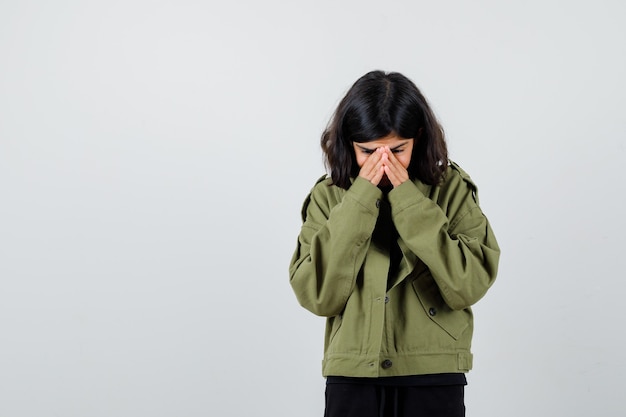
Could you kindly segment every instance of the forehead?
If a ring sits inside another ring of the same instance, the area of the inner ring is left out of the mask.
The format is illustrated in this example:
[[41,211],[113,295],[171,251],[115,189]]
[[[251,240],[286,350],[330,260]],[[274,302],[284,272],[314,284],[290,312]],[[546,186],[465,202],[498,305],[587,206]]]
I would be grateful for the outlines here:
[[392,148],[400,146],[404,144],[411,143],[413,139],[411,138],[402,138],[393,133],[386,136],[375,140],[361,143],[355,143],[358,147],[369,149],[374,149],[385,146]]

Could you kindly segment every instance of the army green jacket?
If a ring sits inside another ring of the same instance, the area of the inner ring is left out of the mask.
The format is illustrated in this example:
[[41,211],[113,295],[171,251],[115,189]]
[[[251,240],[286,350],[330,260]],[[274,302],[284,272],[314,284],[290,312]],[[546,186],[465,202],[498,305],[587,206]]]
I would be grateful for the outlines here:
[[290,264],[290,282],[300,304],[315,314],[327,317],[322,374],[326,376],[376,377],[467,372],[472,368],[471,340],[473,331],[473,315],[470,307],[483,296],[495,280],[500,251],[488,221],[479,206],[476,187],[468,175],[452,162],[441,185],[429,186],[417,180],[407,181],[385,194],[367,180],[357,176],[348,190],[333,185],[330,179],[322,178],[314,187],[302,206],[303,223],[296,248]]

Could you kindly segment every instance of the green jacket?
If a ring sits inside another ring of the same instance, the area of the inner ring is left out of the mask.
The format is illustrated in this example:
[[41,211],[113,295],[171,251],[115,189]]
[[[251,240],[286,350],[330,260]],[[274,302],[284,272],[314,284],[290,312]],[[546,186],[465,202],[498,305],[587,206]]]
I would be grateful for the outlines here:
[[380,189],[358,176],[347,191],[332,184],[330,179],[320,179],[303,204],[303,222],[296,249],[290,264],[290,283],[301,305],[315,314],[327,317],[324,348],[323,375],[366,377],[376,377],[461,372],[469,371],[472,366],[471,340],[473,331],[473,318],[470,306],[482,298],[495,279],[500,251],[488,221],[478,205],[476,187],[467,174],[452,162],[441,185],[428,186],[418,180],[407,181],[384,195]]

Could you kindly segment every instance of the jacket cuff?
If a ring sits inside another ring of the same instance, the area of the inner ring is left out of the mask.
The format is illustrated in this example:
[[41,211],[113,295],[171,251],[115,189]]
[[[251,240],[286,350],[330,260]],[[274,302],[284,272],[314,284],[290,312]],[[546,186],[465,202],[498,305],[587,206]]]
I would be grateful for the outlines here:
[[372,213],[378,213],[379,209],[378,210],[379,201],[382,197],[383,194],[381,190],[370,182],[361,177],[357,177],[353,182],[346,194],[346,196],[352,199]]
[[388,195],[389,202],[394,212],[400,212],[408,207],[418,203],[426,197],[413,181],[407,180],[390,191]]

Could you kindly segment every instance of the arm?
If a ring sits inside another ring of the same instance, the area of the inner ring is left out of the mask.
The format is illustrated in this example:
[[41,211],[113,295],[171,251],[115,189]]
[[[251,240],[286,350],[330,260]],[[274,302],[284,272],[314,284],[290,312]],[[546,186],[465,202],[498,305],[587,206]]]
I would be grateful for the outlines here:
[[462,179],[460,175],[450,172],[451,178],[438,198],[446,212],[437,204],[422,193],[412,181],[406,181],[392,190],[389,195],[392,211],[392,218],[400,236],[407,246],[429,269],[446,303],[450,308],[459,310],[466,308],[475,303],[483,296],[495,280],[500,252],[496,239],[487,220],[475,200],[475,189],[468,179]]
[[340,202],[333,206],[333,192],[323,181],[313,189],[303,208],[304,221],[298,239],[298,243],[290,264],[290,283],[300,304],[315,314],[330,317],[340,314],[354,288],[357,276],[365,258],[378,215],[377,200],[383,194],[377,187],[361,177],[357,177],[350,189],[346,191]]

